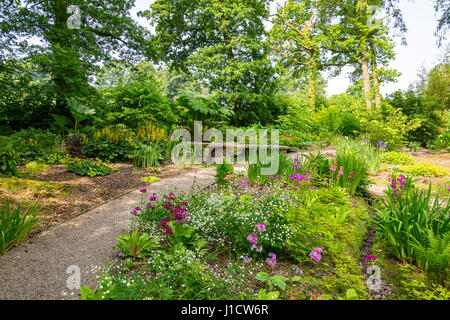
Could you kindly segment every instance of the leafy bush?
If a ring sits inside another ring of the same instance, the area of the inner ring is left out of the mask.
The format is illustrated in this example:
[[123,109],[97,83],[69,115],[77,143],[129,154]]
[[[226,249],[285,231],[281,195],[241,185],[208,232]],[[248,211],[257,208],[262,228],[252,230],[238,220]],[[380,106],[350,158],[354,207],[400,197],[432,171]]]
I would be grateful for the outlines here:
[[20,202],[17,208],[11,208],[9,201],[7,197],[5,205],[0,204],[0,255],[4,255],[7,250],[12,246],[23,242],[36,223],[36,216],[37,214],[36,205],[28,208],[23,212]]
[[32,161],[49,164],[59,164],[64,158],[66,153],[61,145],[63,144],[60,137],[50,131],[29,129],[17,132],[7,137],[0,137],[0,149],[4,148],[8,145],[12,146],[18,156],[18,165],[24,165]]
[[129,161],[132,157],[136,149],[131,143],[122,141],[123,142],[113,142],[106,139],[90,139],[88,143],[85,144],[86,156],[91,157],[95,157],[105,161],[114,162],[125,162]]
[[11,145],[0,149],[0,173],[8,175],[15,175],[18,173],[17,168],[18,159],[19,159],[18,155]]
[[91,177],[100,176],[104,176],[108,175],[112,172],[111,168],[100,160],[94,162],[87,160],[83,160],[76,158],[71,159],[65,159],[65,166],[68,171],[75,173],[81,176],[87,176]]
[[390,150],[395,150],[406,144],[406,136],[408,132],[420,126],[420,121],[416,119],[410,120],[398,109],[394,109],[388,105],[383,105],[382,110],[375,110],[365,118],[361,119],[362,126],[366,131],[371,133],[368,136],[371,143],[375,145],[377,142],[382,141],[387,144],[387,148]]
[[413,176],[428,177],[442,177],[448,175],[448,171],[442,168],[441,168],[429,163],[419,163],[421,164],[417,164],[406,166],[401,166],[402,171]]
[[360,120],[350,113],[346,113],[344,114],[343,114],[340,122],[338,127],[338,131],[343,135],[348,136],[353,136],[358,134],[361,130],[361,125]]
[[383,154],[382,158],[382,162],[387,164],[400,165],[411,165],[415,163],[414,157],[412,155],[402,152],[388,152]]
[[97,112],[95,116],[95,120],[98,125],[102,127],[114,124],[123,124],[130,128],[137,128],[139,124],[149,121],[170,125],[176,122],[177,118],[168,99],[162,95],[160,89],[155,81],[148,80],[144,81],[134,82],[124,85],[105,89],[102,93],[105,99],[108,101],[107,106]]

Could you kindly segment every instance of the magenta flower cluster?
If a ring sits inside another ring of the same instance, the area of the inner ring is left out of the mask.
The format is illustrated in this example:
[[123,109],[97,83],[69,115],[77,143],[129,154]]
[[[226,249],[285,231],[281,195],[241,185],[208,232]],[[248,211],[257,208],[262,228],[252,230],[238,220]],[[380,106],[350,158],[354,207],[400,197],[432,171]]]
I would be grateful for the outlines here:
[[309,257],[314,261],[318,263],[321,260],[322,256],[323,249],[319,247],[314,247],[312,251],[310,252]]
[[391,187],[393,190],[392,196],[396,197],[399,196],[399,192],[402,192],[403,188],[407,187],[406,186],[406,177],[403,175],[401,175],[400,178],[396,179],[393,179],[392,182]]
[[369,256],[365,257],[365,262],[367,263],[371,261],[375,262],[376,258],[374,255],[367,255]]
[[182,202],[178,205],[174,205],[171,201],[175,200],[173,192],[166,199],[165,204],[164,202],[163,208],[170,212],[171,216],[164,218],[160,223],[159,229],[162,229],[162,235],[165,236],[165,235],[169,236],[173,235],[173,229],[168,225],[170,221],[174,221],[176,224],[183,223],[187,223],[192,219],[189,215],[189,210],[187,209],[188,205],[186,202]]

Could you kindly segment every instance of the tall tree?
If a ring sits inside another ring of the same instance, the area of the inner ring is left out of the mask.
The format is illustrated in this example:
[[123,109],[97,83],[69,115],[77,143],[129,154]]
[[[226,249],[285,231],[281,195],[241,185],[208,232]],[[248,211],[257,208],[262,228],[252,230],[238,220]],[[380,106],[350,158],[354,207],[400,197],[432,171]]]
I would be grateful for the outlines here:
[[270,37],[274,53],[277,57],[280,64],[288,70],[291,70],[294,76],[303,76],[307,79],[308,103],[311,108],[315,107],[316,87],[320,72],[326,67],[321,60],[323,53],[321,49],[321,43],[323,35],[318,26],[322,21],[323,16],[319,12],[320,8],[316,6],[318,1],[288,1],[282,6],[280,6],[273,20],[274,25],[270,33]]
[[235,111],[235,122],[243,124],[264,118],[269,118],[273,115],[264,102],[275,91],[275,70],[267,57],[269,49],[268,45],[264,42],[265,31],[263,20],[269,16],[269,0],[156,0],[145,14],[156,27],[156,33],[161,59],[173,68],[183,70],[191,75],[209,89],[222,103]]
[[152,56],[152,47],[149,43],[151,34],[141,27],[131,18],[130,11],[134,6],[134,0],[117,0],[95,1],[73,0],[1,0],[0,5],[0,31],[2,35],[1,56],[6,57],[16,57],[20,55],[30,56],[39,53],[44,53],[40,62],[49,74],[56,89],[56,106],[62,112],[67,111],[67,99],[77,94],[82,94],[88,90],[88,75],[94,70],[97,63],[103,60],[108,60],[113,56],[119,56],[129,61],[134,61],[143,55]]

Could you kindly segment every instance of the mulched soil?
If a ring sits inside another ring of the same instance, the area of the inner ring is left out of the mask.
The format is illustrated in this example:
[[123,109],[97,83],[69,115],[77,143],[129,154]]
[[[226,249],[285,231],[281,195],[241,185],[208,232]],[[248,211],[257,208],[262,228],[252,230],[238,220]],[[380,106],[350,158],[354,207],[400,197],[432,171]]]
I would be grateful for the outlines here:
[[[13,192],[0,188],[0,200],[9,196],[10,202],[15,203],[22,201],[28,204],[32,204],[38,201],[39,215],[40,219],[38,225],[32,230],[28,236],[30,238],[89,209],[123,194],[129,191],[148,185],[148,183],[141,181],[140,178],[149,176],[162,178],[178,174],[183,170],[176,168],[173,164],[162,165],[159,169],[155,171],[150,168],[135,170],[132,164],[124,163],[119,164],[109,164],[111,168],[119,169],[119,172],[114,172],[107,176],[89,177],[81,177],[74,173],[68,172],[63,165],[51,165],[49,171],[45,173],[37,175],[29,180],[54,183],[59,188],[50,192],[31,192],[25,189]],[[190,170],[189,168],[185,168],[184,170]]]

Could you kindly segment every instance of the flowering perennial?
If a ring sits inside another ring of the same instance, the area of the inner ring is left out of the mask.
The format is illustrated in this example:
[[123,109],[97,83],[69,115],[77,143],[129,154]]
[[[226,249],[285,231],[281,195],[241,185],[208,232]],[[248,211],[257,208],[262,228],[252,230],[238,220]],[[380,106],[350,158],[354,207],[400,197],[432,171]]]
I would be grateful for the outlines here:
[[322,256],[323,249],[319,247],[315,247],[310,253],[309,256],[312,260],[318,263],[321,260]]

